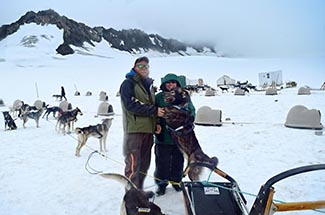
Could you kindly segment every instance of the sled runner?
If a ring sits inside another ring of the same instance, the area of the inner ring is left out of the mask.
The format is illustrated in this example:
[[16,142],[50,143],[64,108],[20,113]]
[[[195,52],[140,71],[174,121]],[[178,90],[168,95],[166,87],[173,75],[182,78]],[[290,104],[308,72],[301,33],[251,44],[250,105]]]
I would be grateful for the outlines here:
[[325,213],[324,210],[321,211],[317,209],[324,209],[325,207],[325,201],[311,201],[301,202],[279,203],[275,203],[273,199],[273,195],[275,192],[274,184],[282,180],[295,175],[308,172],[320,170],[325,170],[325,164],[312,165],[295,168],[281,173],[269,179],[261,188],[250,211],[246,208],[246,201],[240,190],[236,181],[230,176],[226,174],[226,173],[215,167],[210,166],[205,163],[192,163],[184,172],[185,176],[191,167],[198,166],[204,166],[220,176],[228,182],[203,182],[199,181],[181,182],[181,186],[187,215],[266,215],[270,215],[279,212],[298,210],[316,210]]

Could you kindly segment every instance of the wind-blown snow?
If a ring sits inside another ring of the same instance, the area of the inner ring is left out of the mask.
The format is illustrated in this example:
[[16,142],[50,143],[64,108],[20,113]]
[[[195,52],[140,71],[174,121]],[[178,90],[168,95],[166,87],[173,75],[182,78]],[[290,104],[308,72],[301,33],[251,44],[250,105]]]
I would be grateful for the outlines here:
[[[0,69],[1,73],[0,96],[6,106],[0,107],[1,111],[8,110],[16,99],[20,99],[32,105],[36,99],[40,99],[51,105],[58,105],[59,101],[55,100],[51,95],[60,93],[60,85],[65,87],[68,99],[74,107],[79,107],[85,115],[79,117],[75,127],[81,127],[99,123],[102,117],[94,117],[100,104],[99,97],[100,90],[107,92],[115,113],[112,126],[108,136],[108,151],[105,157],[95,154],[90,160],[90,166],[96,170],[123,174],[122,139],[123,135],[120,99],[116,95],[125,75],[132,66],[136,57],[120,52],[105,49],[105,42],[89,51],[90,55],[80,54],[69,56],[57,56],[55,50],[62,38],[62,32],[50,26],[41,26],[26,25],[15,34],[1,41]],[[224,123],[221,127],[212,127],[196,126],[194,130],[203,149],[209,156],[216,156],[221,160],[218,167],[236,179],[248,202],[246,206],[250,208],[261,185],[274,175],[292,168],[306,165],[325,163],[325,135],[315,135],[315,130],[286,128],[284,124],[288,111],[295,105],[303,105],[310,109],[319,109],[324,116],[325,110],[325,91],[313,90],[311,95],[305,96],[297,95],[298,88],[282,89],[277,96],[266,96],[264,92],[252,91],[244,96],[234,96],[233,92],[225,93],[218,92],[218,96],[206,97],[203,92],[193,94],[192,99],[196,109],[204,105],[221,110]],[[15,120],[19,129],[12,131],[4,131],[0,129],[1,140],[0,149],[0,213],[8,215],[69,214],[118,214],[124,191],[122,184],[88,173],[84,167],[91,152],[99,149],[98,139],[89,139],[86,147],[82,148],[80,159],[74,156],[77,141],[74,133],[67,135],[58,134],[55,130],[55,120],[51,117],[47,122],[44,118],[40,122],[40,128],[36,128],[34,120],[28,120],[25,130],[20,119]],[[307,85],[318,89],[325,80],[325,61],[320,58],[290,59],[240,59],[220,58],[209,56],[173,57],[153,57],[149,54],[151,75],[155,80],[155,85],[160,87],[160,78],[168,73],[175,73],[193,79],[203,78],[204,82],[215,88],[217,79],[225,74],[237,80],[243,81],[247,80],[254,85],[258,85],[258,73],[281,69],[283,73],[283,80],[295,80],[301,86]],[[325,175],[323,170],[293,177],[276,184],[275,199],[285,201],[325,200]],[[175,215],[185,215],[182,195],[168,186],[166,195],[154,199],[166,214]],[[37,43],[37,47],[32,48],[20,47],[20,39],[27,35],[43,35],[45,31],[54,38]],[[145,184],[146,190],[156,190],[153,178],[154,166],[154,154],[152,154],[152,162]],[[321,214],[312,210],[311,212],[292,212],[287,214]],[[76,90],[81,91],[81,96],[73,96]],[[91,91],[94,96],[85,96],[86,91]],[[213,175],[211,180],[220,180],[219,176]],[[0,124],[4,126],[3,117],[0,117]]]

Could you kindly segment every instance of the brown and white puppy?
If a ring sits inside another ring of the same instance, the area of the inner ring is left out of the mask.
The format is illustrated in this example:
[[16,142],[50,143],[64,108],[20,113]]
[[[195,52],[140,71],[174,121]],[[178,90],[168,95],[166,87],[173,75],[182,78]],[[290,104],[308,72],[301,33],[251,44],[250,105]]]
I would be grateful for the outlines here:
[[136,185],[123,175],[118,174],[114,173],[101,173],[100,176],[110,179],[116,180],[124,185],[126,192],[124,196],[123,201],[121,207],[120,215],[164,215],[161,211],[160,207],[157,205],[149,201],[149,196],[151,196],[154,194],[152,192],[150,193],[144,191],[137,188]]
[[81,148],[85,145],[89,137],[94,137],[99,139],[100,149],[100,151],[107,151],[106,146],[107,135],[110,128],[111,127],[113,118],[107,118],[103,119],[102,123],[95,125],[90,125],[86,127],[81,127],[83,128],[77,127],[74,132],[78,135],[78,144],[77,146],[75,155],[79,157]]
[[[198,162],[205,163],[211,166],[216,166],[219,160],[215,157],[210,157],[204,153],[199,143],[194,131],[193,117],[188,107],[190,99],[190,94],[184,89],[178,87],[176,88],[165,92],[164,97],[165,102],[171,103],[171,106],[164,107],[165,113],[163,117],[166,121],[167,127],[170,134],[172,138],[179,148],[183,153],[187,159],[188,163],[188,167],[191,163]],[[199,176],[202,170],[202,167],[196,166],[191,168],[188,174],[191,180],[199,180]]]

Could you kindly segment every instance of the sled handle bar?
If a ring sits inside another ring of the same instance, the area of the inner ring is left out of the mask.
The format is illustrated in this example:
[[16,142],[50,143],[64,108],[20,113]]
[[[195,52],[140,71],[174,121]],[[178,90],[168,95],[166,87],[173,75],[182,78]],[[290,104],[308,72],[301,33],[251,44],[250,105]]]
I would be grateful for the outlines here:
[[194,163],[190,163],[186,168],[183,175],[186,176],[191,168],[196,166],[205,167],[216,173],[220,176],[237,185],[237,183],[234,178],[233,178],[226,173],[215,166],[204,162],[192,162]]

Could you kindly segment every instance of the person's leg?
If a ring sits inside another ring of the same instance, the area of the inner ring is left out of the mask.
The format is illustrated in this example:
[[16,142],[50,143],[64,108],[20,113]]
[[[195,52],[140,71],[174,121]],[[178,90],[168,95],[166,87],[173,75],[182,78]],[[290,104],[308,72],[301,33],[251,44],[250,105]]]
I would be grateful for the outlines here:
[[154,174],[156,184],[158,185],[157,194],[162,195],[165,193],[166,187],[167,187],[170,174],[171,156],[171,152],[170,147],[169,145],[161,144],[156,144],[155,149],[155,158],[156,166]]
[[151,158],[151,154],[153,143],[153,135],[149,133],[144,133],[140,135],[142,135],[141,142],[140,154],[140,158],[139,177],[139,188],[142,189],[143,189],[143,187],[144,181],[147,175],[148,170],[150,166]]
[[181,182],[183,175],[184,161],[184,157],[183,155],[176,145],[173,145],[173,149],[171,154],[172,156],[171,166],[171,170],[170,181],[175,182],[173,185],[174,189],[177,191],[181,191],[179,184]]

